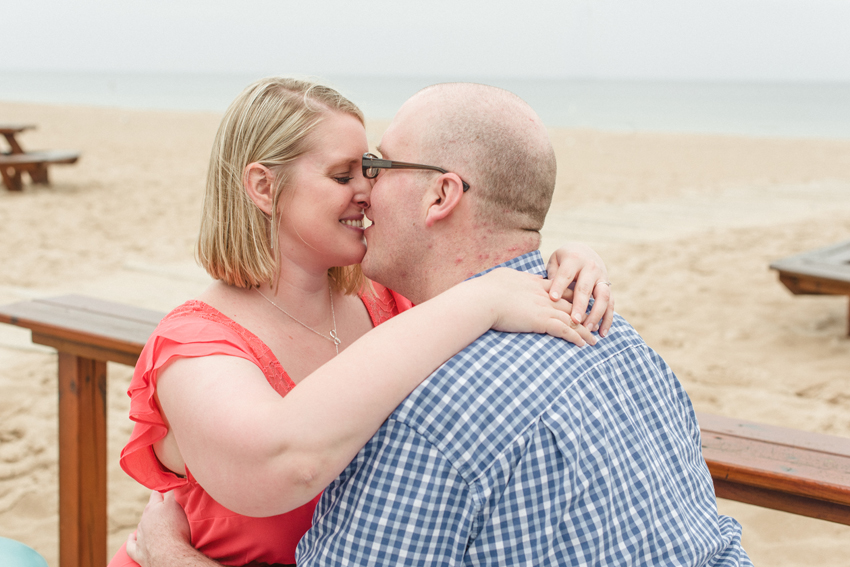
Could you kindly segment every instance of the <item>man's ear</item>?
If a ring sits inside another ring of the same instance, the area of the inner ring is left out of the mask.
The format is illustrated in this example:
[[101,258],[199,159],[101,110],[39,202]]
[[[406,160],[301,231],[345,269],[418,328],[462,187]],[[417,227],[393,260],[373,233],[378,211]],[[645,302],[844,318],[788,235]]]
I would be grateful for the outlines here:
[[429,201],[425,222],[426,227],[431,227],[437,222],[445,219],[450,216],[461,201],[461,198],[464,192],[462,182],[457,174],[452,173],[448,173],[440,176],[437,181],[431,188],[425,196]]
[[265,213],[271,217],[272,212],[274,197],[273,192],[275,176],[273,172],[267,167],[257,162],[252,162],[247,165],[243,171],[242,182],[248,195],[257,206]]

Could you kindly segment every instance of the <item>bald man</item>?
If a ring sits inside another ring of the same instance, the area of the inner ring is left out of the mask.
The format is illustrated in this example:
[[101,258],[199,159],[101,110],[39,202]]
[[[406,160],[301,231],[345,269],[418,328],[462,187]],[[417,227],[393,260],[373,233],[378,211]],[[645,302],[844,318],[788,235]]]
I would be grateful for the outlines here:
[[[605,341],[582,349],[542,335],[488,332],[440,368],[403,402],[340,477],[327,488],[314,516],[314,526],[299,544],[298,565],[731,565],[750,564],[740,544],[740,524],[717,513],[712,483],[700,451],[699,430],[690,401],[670,369],[619,316]],[[367,159],[363,166],[387,166],[376,178],[367,215],[374,223],[366,232],[368,250],[362,264],[365,274],[419,303],[470,277],[500,266],[545,275],[545,266],[538,250],[540,234],[555,186],[556,160],[545,126],[530,107],[510,92],[482,85],[448,84],[423,89],[402,107],[383,136],[379,149],[383,159],[436,166],[449,173],[391,168],[393,164]]]
[[[298,565],[752,565],[741,545],[739,523],[717,513],[711,478],[701,454],[699,428],[689,399],[671,370],[618,315],[605,341],[584,349],[544,335],[488,332],[436,371],[396,409],[347,469],[325,490],[314,516],[314,526],[299,543]],[[499,266],[545,275],[546,269],[537,247],[555,184],[556,163],[546,129],[532,109],[514,94],[484,85],[446,84],[423,89],[401,108],[382,138],[379,157],[364,155],[364,174],[376,177],[367,214],[373,223],[366,233],[368,250],[362,264],[365,275],[420,303],[464,280]]]

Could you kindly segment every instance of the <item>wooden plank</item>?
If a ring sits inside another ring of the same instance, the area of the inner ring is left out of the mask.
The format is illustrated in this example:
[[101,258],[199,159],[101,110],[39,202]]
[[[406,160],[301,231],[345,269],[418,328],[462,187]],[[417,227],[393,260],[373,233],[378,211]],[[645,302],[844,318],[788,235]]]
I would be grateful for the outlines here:
[[59,352],[59,421],[60,567],[90,567],[106,565],[107,560],[106,453],[106,363]]
[[[76,296],[64,296],[56,298],[20,302],[0,307],[0,321],[31,329],[42,344],[48,344],[45,340],[50,337],[56,340],[88,345],[106,352],[113,351],[127,355],[137,356],[164,313],[109,303]],[[119,360],[108,358],[118,362],[124,362],[128,359]]]
[[[830,281],[850,285],[850,240],[778,260],[770,264],[770,268],[778,271],[781,276],[793,276],[800,279],[808,279],[822,281]],[[847,287],[842,287],[838,294],[848,294]]]
[[810,275],[803,275],[780,272],[779,279],[794,295],[850,295],[850,282],[821,277]]
[[87,296],[74,294],[47,298],[43,298],[32,300],[44,304],[116,317],[141,323],[157,325],[165,314],[158,311],[102,300]]
[[7,154],[0,154],[0,165],[12,166],[25,170],[31,166],[37,166],[43,164],[71,164],[76,162],[79,158],[79,152],[60,150],[47,150],[45,151],[38,151]]
[[846,525],[850,525],[850,507],[844,505],[781,493],[775,491],[748,486],[726,481],[722,479],[713,478],[716,497],[747,503],[765,508],[772,509]]
[[37,127],[32,124],[17,124],[5,123],[0,125],[0,134],[6,135],[7,134],[16,134],[29,129],[34,129]]
[[0,170],[4,184],[11,191],[22,191],[21,172],[27,172],[35,184],[49,184],[47,164],[74,164],[79,158],[79,153],[75,152],[60,150],[24,152],[15,140],[13,135],[7,133],[6,137],[11,147],[11,153],[0,153]]
[[703,432],[721,433],[743,437],[757,441],[813,450],[845,457],[850,457],[850,439],[846,438],[769,425],[733,418],[698,412],[697,416],[700,427]]
[[850,439],[806,432],[699,413],[698,418],[701,429],[703,454],[714,481],[717,496],[818,518],[850,524]]
[[38,334],[37,332],[33,331],[32,336],[32,342],[54,348],[59,352],[63,352],[74,355],[95,360],[109,362],[114,362],[131,366],[135,366],[144,345],[140,346],[137,353],[130,353],[125,350],[122,351],[97,347],[90,344],[62,339],[52,336]]

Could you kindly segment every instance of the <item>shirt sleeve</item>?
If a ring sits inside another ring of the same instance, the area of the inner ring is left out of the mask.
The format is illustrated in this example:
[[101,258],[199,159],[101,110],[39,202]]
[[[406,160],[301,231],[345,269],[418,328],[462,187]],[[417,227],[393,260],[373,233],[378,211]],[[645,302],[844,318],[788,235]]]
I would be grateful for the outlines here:
[[384,424],[349,466],[324,492],[314,515],[313,526],[298,545],[297,560],[299,567],[319,565],[462,565],[475,516],[472,489],[438,450],[427,440],[404,424],[391,420]]

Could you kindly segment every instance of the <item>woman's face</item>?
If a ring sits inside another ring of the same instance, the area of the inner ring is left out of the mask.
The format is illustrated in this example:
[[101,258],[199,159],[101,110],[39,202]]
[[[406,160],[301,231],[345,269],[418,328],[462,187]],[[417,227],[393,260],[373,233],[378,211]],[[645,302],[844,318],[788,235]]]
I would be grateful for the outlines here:
[[280,249],[282,255],[299,264],[320,271],[331,267],[355,264],[362,260],[366,249],[363,234],[364,208],[368,207],[372,182],[362,175],[361,158],[368,148],[364,127],[356,117],[339,112],[329,112],[312,133],[313,149],[297,159],[290,168],[289,184],[292,192],[291,199],[283,202],[280,217]]

